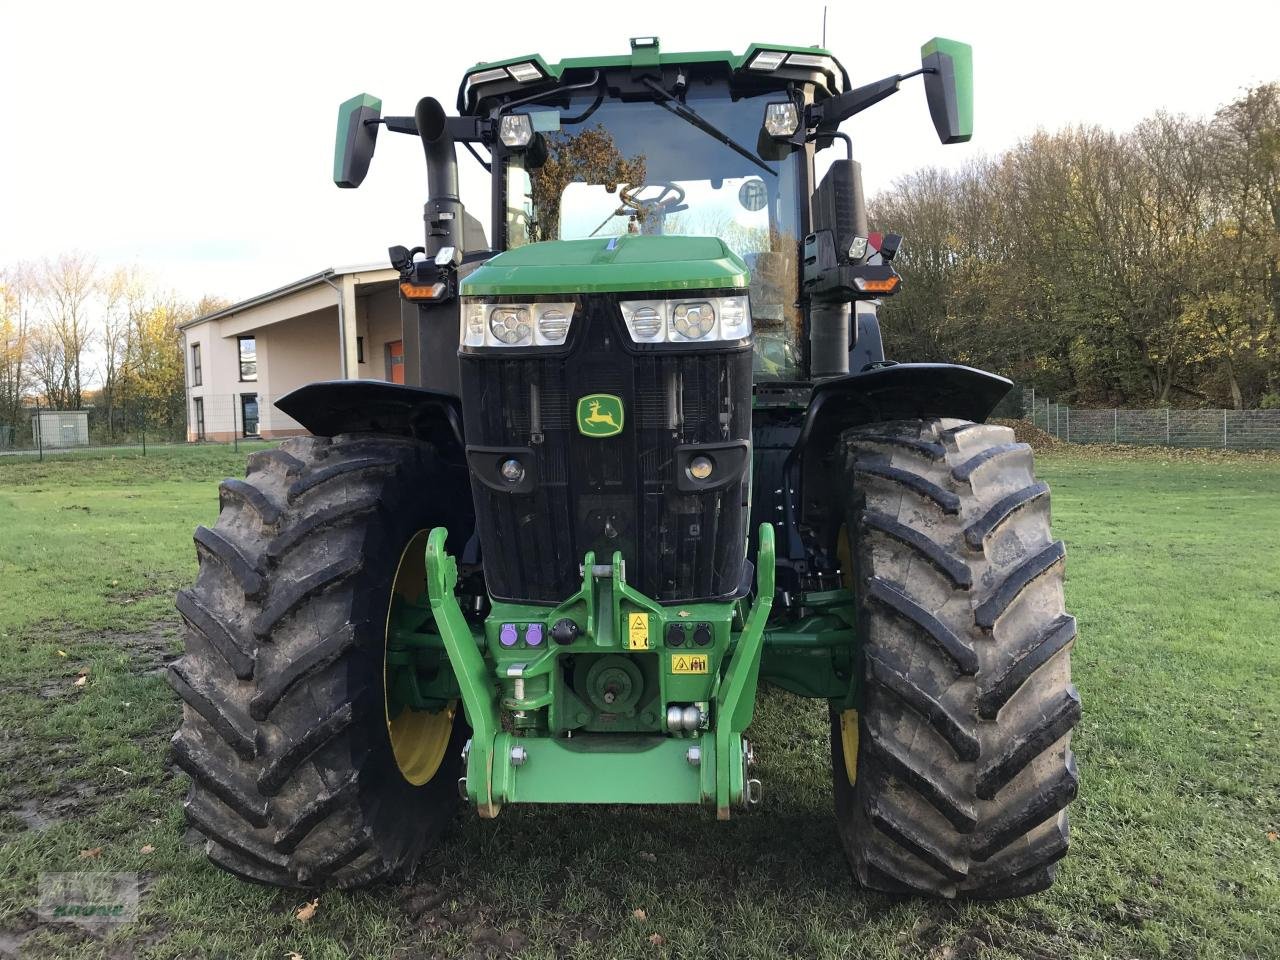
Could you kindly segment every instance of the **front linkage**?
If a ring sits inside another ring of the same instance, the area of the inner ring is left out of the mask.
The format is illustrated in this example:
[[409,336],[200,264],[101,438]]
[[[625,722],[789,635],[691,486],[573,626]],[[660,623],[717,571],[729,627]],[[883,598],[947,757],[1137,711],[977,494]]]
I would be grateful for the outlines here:
[[761,787],[747,772],[752,750],[742,736],[753,715],[765,630],[774,594],[773,530],[761,527],[755,599],[746,610],[744,600],[662,606],[627,585],[623,558],[616,552],[610,564],[598,564],[590,552],[583,561],[581,590],[555,608],[496,602],[482,627],[469,624],[456,599],[457,564],[445,549],[446,529],[433,529],[426,543],[426,568],[431,612],[401,605],[390,635],[393,653],[407,663],[415,659],[402,653],[416,648],[428,654],[442,646],[448,661],[409,683],[420,707],[434,694],[437,707],[444,708],[450,695],[461,698],[472,733],[460,789],[483,817],[493,817],[508,803],[607,803],[714,804],[719,818],[727,820],[731,806],[757,801]]

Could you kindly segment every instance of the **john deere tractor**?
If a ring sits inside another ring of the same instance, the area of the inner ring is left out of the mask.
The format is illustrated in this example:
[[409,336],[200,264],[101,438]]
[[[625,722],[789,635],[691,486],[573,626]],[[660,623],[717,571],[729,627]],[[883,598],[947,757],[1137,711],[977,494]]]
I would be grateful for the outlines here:
[[[479,64],[464,75],[454,116],[426,97],[411,116],[382,116],[380,100],[362,94],[340,105],[333,179],[349,189],[364,180],[380,129],[416,138],[425,152],[429,189],[423,245],[389,249],[402,295],[406,385],[354,380],[310,384],[277,403],[312,434],[250,456],[246,478],[224,481],[217,524],[196,530],[199,577],[177,597],[188,640],[169,677],[186,705],[172,755],[192,780],[185,813],[216,864],[246,879],[289,887],[346,887],[409,874],[462,804],[488,819],[515,804],[701,804],[726,820],[762,798],[748,732],[761,681],[829,704],[835,826],[858,880],[874,889],[951,897],[1010,898],[1047,888],[1068,843],[1066,808],[1078,789],[1069,735],[1081,712],[1068,661],[1077,626],[1063,608],[1063,544],[1050,536],[1048,490],[1009,428],[983,424],[1011,383],[971,367],[886,361],[876,311],[901,285],[893,263],[901,238],[868,230],[860,173],[840,124],[919,75],[942,143],[971,137],[971,48],[942,38],[923,46],[921,68],[856,88],[828,50],[757,43],[744,52],[662,53],[657,38],[633,38],[628,54],[547,62],[537,55]],[[458,143],[491,175],[491,239],[458,200]],[[815,186],[816,156],[826,149],[837,155]]]

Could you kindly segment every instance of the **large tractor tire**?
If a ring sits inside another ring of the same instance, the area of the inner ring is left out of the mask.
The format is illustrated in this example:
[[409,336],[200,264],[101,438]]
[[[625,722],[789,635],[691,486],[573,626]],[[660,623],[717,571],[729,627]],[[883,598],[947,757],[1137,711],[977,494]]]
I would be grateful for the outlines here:
[[442,464],[429,444],[373,434],[296,439],[249,457],[246,480],[228,479],[220,487],[221,512],[215,526],[194,533],[200,568],[194,585],[178,594],[177,607],[187,625],[185,654],[170,667],[168,679],[185,704],[182,725],[171,741],[174,761],[193,780],[184,805],[187,821],[204,839],[213,863],[247,880],[288,887],[352,887],[386,877],[408,876],[457,808],[457,780],[466,728],[460,710],[404,712],[388,720],[384,669],[389,604],[394,590],[413,600],[422,593],[425,534],[433,525],[456,524],[471,512],[465,473]]
[[858,600],[858,627],[864,653],[860,710],[832,710],[832,748],[835,803],[841,840],[860,882],[886,892],[993,899],[1023,896],[1049,887],[1068,844],[1067,806],[1077,793],[1078,778],[1069,736],[1080,715],[1080,699],[1070,679],[1070,652],[1076,633],[1076,621],[1063,610],[1063,544],[1051,538],[1048,488],[1034,477],[1031,451],[1008,428],[953,420],[885,422],[847,432],[838,451],[837,488],[848,492],[836,539],[843,574]]

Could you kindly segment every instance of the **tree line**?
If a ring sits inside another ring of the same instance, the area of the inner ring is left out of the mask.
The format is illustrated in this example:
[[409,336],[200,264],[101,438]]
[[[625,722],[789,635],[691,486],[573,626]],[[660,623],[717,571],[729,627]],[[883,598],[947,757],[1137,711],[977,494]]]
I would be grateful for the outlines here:
[[1280,82],[1251,88],[1207,118],[1155,114],[1126,133],[1085,126],[1035,134],[1005,152],[954,172],[928,168],[909,175],[870,203],[871,222],[906,237],[897,264],[904,278],[903,291],[887,303],[882,316],[888,355],[911,360],[954,360],[1001,372],[1049,397],[1081,405],[1280,407]]
[[58,410],[93,409],[95,429],[103,436],[146,427],[176,433],[185,420],[185,375],[179,324],[225,304],[210,297],[191,302],[158,287],[148,275],[134,267],[101,268],[89,255],[74,252],[42,260],[0,267],[0,426],[14,427],[16,436],[25,435],[31,407],[40,406]]

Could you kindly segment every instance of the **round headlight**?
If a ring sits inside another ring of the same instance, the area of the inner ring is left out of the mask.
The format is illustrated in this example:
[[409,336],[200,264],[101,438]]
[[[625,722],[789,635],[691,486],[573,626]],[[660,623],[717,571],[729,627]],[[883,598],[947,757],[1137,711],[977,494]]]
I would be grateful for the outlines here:
[[517,483],[523,479],[525,472],[523,467],[519,460],[512,458],[502,462],[499,469],[503,479],[511,483]]
[[689,463],[688,469],[690,477],[699,481],[704,481],[710,478],[714,470],[714,466],[713,462],[709,457],[702,455],[697,455]]
[[495,338],[507,345],[518,345],[532,340],[532,331],[528,307],[510,307],[498,306],[491,311],[489,317],[489,328]]
[[540,313],[537,322],[539,334],[545,340],[558,343],[564,341],[569,327],[569,317],[561,310],[557,308],[550,308]]
[[716,318],[714,309],[710,303],[704,302],[683,302],[676,305],[672,314],[672,326],[676,332],[686,339],[694,340],[702,338],[711,332],[715,325]]
[[653,339],[660,334],[662,326],[662,319],[657,310],[652,307],[641,307],[635,311],[632,317],[632,327],[637,337],[647,340]]

